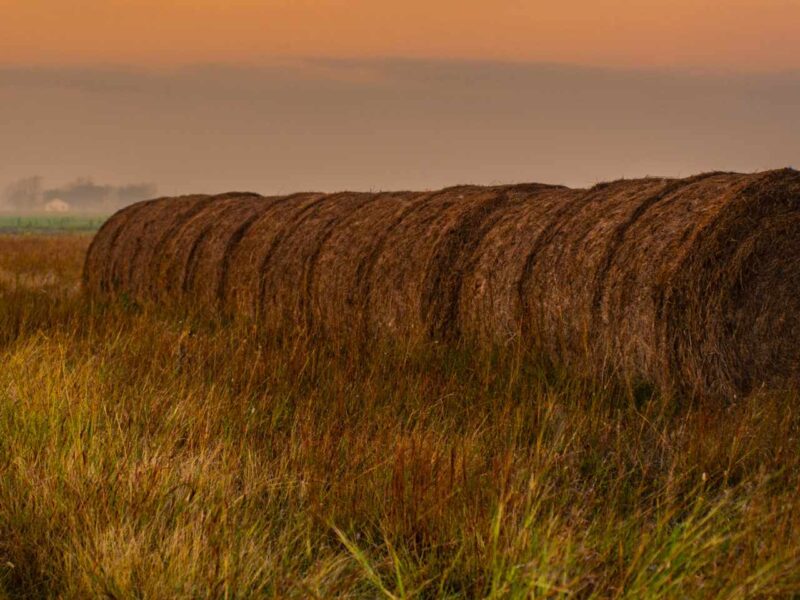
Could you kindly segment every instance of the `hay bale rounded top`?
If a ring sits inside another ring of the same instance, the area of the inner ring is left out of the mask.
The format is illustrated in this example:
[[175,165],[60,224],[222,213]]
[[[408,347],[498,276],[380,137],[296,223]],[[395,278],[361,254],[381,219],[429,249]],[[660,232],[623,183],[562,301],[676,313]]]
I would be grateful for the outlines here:
[[98,233],[87,255],[84,282],[89,294],[105,296],[122,295],[139,302],[166,302],[251,315],[259,319],[287,321],[324,333],[370,336],[419,336],[533,344],[555,360],[586,373],[612,373],[631,382],[641,381],[694,394],[732,397],[763,388],[795,387],[800,381],[800,172],[787,169],[754,174],[710,173],[688,178],[623,180],[582,189],[532,184],[484,187],[460,186],[433,192],[302,194],[268,198],[244,193],[159,199],[133,205],[112,216]]

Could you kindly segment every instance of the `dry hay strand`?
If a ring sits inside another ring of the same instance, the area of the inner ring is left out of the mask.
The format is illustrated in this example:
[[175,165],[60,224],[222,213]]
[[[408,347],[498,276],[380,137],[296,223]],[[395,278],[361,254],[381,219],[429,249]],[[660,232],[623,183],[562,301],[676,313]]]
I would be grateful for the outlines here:
[[470,339],[534,346],[555,361],[593,376],[613,375],[633,386],[644,381],[683,395],[735,397],[765,387],[794,387],[800,382],[800,173],[785,170],[753,175],[713,173],[677,180],[649,178],[614,182],[583,190],[533,184],[489,187],[461,186],[434,192],[302,194],[274,199],[245,194],[152,201],[117,213],[98,234],[86,259],[85,284],[91,293],[121,293],[249,314],[271,323],[286,321],[318,331],[349,332],[365,340],[376,337]]

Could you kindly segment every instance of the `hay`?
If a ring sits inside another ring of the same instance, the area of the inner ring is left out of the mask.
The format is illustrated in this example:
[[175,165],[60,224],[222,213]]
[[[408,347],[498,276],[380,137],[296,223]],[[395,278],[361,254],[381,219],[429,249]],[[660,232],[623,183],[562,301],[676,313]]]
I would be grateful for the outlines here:
[[701,212],[697,218],[699,223],[688,241],[661,300],[660,340],[665,351],[665,369],[675,374],[678,380],[688,382],[695,391],[728,395],[740,395],[762,387],[770,388],[795,387],[800,381],[800,182],[797,171],[787,169],[744,177],[730,176],[729,184],[717,183],[717,202],[708,202],[716,209]]
[[364,203],[355,210],[341,216],[334,227],[329,229],[327,237],[319,247],[312,274],[309,280],[310,319],[316,327],[330,333],[348,332],[355,337],[368,337],[368,316],[371,293],[370,288],[375,259],[382,251],[386,234],[408,209],[420,200],[420,194],[409,192],[390,193],[375,194],[372,200]]
[[481,340],[535,346],[554,360],[592,376],[613,376],[634,385],[644,381],[681,394],[734,397],[763,387],[780,388],[800,384],[800,173],[784,170],[752,175],[713,173],[677,180],[651,178],[619,181],[582,190],[532,184],[488,187],[460,186],[434,192],[307,194],[270,198],[247,194],[195,196],[140,203],[117,214],[100,230],[87,255],[84,283],[89,293],[125,294],[140,301],[173,302],[248,315],[271,322],[288,321],[322,334],[352,334],[366,341],[377,337]]
[[195,219],[191,226],[183,229],[176,250],[187,243],[182,242],[191,238],[180,279],[183,293],[191,297],[196,308],[204,308],[217,309],[222,308],[223,296],[222,287],[225,283],[230,257],[247,228],[258,218],[269,205],[259,196],[233,196],[218,199]]
[[[284,241],[318,203],[325,198],[325,194],[303,193],[287,197],[267,201],[268,205],[259,217],[250,225],[232,253],[230,261],[231,267],[227,277],[227,290],[223,294],[226,305],[243,314],[257,317],[263,315],[267,301],[275,291],[272,281],[275,270],[280,268],[273,259],[273,255],[279,251]],[[294,286],[300,282],[289,282]]]
[[151,276],[165,244],[169,243],[178,228],[187,220],[193,218],[214,201],[212,196],[184,196],[176,198],[163,198],[154,201],[134,212],[122,228],[113,247],[113,260],[110,266],[107,284],[108,289],[120,291],[132,299],[145,297],[159,290],[157,281]]
[[410,205],[382,228],[375,228],[379,243],[371,253],[363,270],[360,297],[365,306],[366,330],[380,335],[388,331],[405,336],[429,335],[440,338],[455,338],[461,330],[458,298],[461,292],[463,278],[462,263],[469,261],[469,253],[484,235],[484,220],[492,221],[508,202],[504,188],[483,188],[475,186],[459,186],[415,197]]
[[319,273],[318,264],[320,255],[333,230],[343,218],[359,209],[375,197],[371,194],[345,192],[321,197],[288,229],[272,250],[270,261],[262,271],[262,292],[259,306],[264,314],[285,322],[301,323],[310,327],[314,325],[316,311],[311,308],[317,304],[312,297],[315,276]]
[[149,202],[143,201],[131,205],[119,211],[102,225],[98,232],[93,238],[87,253],[83,271],[83,287],[87,292],[111,293],[115,291],[111,283],[111,269],[119,247],[118,240],[122,234],[129,220],[139,211],[149,206]]
[[[466,270],[459,301],[463,333],[468,337],[477,340],[490,338],[502,343],[516,341],[523,332],[528,303],[523,291],[527,274],[535,263],[546,236],[552,230],[560,215],[576,201],[581,192],[561,187],[534,185],[512,186],[503,191],[508,197],[507,206],[486,231],[473,253],[471,268]],[[525,324],[525,335],[528,339],[537,333]]]

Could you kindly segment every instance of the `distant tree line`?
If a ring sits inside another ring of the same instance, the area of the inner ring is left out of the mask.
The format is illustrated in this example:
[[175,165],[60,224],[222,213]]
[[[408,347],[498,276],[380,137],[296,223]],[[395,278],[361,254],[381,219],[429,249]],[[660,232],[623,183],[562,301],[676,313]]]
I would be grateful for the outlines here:
[[32,176],[20,179],[7,186],[0,198],[0,207],[8,211],[21,212],[81,212],[108,213],[135,202],[154,197],[157,191],[157,186],[150,183],[140,183],[121,185],[96,184],[90,177],[83,177],[61,186],[50,188],[45,186],[43,176]]

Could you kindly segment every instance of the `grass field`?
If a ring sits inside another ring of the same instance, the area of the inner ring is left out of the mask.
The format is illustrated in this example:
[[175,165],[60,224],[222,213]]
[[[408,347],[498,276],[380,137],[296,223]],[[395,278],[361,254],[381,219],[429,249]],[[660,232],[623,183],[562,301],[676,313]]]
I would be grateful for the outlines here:
[[109,305],[90,304],[79,292],[81,261],[90,238],[84,235],[0,236],[0,597],[83,597],[470,598],[685,598],[791,597],[800,593],[800,410],[796,397],[762,395],[725,406],[692,405],[653,397],[631,397],[607,384],[582,382],[517,349],[482,350],[434,345],[351,350],[294,332],[140,307],[124,301]]

